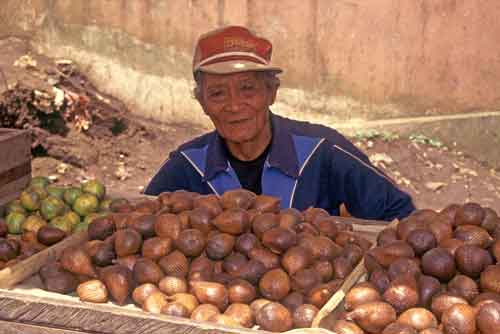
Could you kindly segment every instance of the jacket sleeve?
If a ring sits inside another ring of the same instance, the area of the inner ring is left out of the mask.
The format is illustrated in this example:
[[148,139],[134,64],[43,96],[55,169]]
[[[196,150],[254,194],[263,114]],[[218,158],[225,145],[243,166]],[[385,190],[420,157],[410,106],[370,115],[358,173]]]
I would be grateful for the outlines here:
[[333,146],[332,149],[330,188],[336,193],[336,197],[340,199],[346,206],[348,210],[353,216],[366,219],[389,220],[396,218],[401,219],[409,215],[415,208],[411,196],[400,189],[385,175],[370,163],[363,160],[338,146]]
[[143,192],[148,195],[156,195],[166,191],[173,191],[183,189],[189,189],[189,183],[188,176],[186,172],[190,167],[184,157],[179,152],[173,152],[166,161],[162,164]]

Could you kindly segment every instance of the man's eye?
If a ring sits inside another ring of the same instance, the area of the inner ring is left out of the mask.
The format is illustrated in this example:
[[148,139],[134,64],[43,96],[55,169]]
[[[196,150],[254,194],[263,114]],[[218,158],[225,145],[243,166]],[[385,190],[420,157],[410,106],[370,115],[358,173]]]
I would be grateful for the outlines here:
[[253,90],[255,87],[253,85],[247,84],[248,85],[244,85],[242,86],[242,90],[249,91]]
[[223,96],[223,91],[219,90],[215,91],[213,91],[209,92],[209,97],[211,97],[215,98]]

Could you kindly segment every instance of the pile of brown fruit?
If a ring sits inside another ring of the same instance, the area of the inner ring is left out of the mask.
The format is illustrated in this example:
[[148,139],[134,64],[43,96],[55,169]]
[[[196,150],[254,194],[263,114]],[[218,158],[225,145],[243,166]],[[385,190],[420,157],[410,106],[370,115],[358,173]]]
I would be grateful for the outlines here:
[[44,226],[36,230],[24,231],[21,235],[9,234],[7,226],[0,218],[0,269],[2,269],[14,265],[23,260],[60,241],[66,237],[66,233],[58,228],[49,226]]
[[68,293],[76,291],[82,301],[105,302],[109,299],[120,305],[128,302],[129,297],[145,311],[183,317],[239,327],[252,327],[256,325],[265,330],[280,332],[296,327],[309,327],[318,310],[327,302],[371,246],[371,242],[352,233],[352,225],[340,222],[322,209],[311,208],[301,212],[294,209],[280,210],[279,199],[239,189],[226,192],[220,198],[214,195],[200,195],[184,191],[161,194],[158,198],[145,200],[135,205],[125,202],[114,206],[115,213],[105,217],[98,218],[88,226],[89,241],[82,247],[66,249],[59,262],[48,264],[39,271],[46,290]]
[[345,300],[345,308],[347,312],[343,313],[333,329],[337,334],[361,334],[366,333],[387,334],[500,334],[500,233],[500,219],[494,210],[482,207],[475,203],[466,203],[462,205],[453,204],[438,212],[431,210],[418,210],[398,224],[397,228],[385,229],[379,234],[376,247],[368,251],[365,256],[365,265],[369,273],[369,280],[354,286],[347,294]]

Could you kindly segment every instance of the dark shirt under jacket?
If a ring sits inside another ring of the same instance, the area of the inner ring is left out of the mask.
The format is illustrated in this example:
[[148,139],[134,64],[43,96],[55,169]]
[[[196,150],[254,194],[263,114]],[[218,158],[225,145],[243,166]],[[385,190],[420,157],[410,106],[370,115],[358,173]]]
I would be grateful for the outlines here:
[[244,161],[240,160],[233,156],[229,150],[226,145],[224,145],[230,166],[234,169],[242,187],[243,188],[251,191],[259,195],[262,193],[261,180],[262,173],[264,166],[265,161],[269,152],[270,146],[269,144],[262,154],[255,159],[250,161]]
[[[367,157],[348,140],[334,129],[320,125],[297,121],[271,114],[273,138],[261,175],[261,193],[280,198],[282,208],[294,207],[299,210],[304,210],[311,206],[325,209],[332,215],[338,215],[340,204],[344,203],[351,214],[357,218],[390,220],[397,218],[402,219],[415,210],[411,197],[399,188],[379,170],[372,165]],[[183,189],[203,194],[213,193],[220,195],[228,190],[242,187],[237,174],[229,160],[222,138],[214,130],[182,145],[176,150],[172,152],[145,189],[145,194],[156,195],[164,191],[172,191]]]

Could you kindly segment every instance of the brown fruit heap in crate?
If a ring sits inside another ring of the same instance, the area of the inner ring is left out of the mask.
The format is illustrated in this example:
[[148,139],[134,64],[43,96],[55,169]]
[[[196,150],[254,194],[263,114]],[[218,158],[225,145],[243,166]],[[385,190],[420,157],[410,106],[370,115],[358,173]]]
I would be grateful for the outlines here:
[[97,218],[88,228],[89,240],[83,247],[64,250],[60,262],[48,264],[39,271],[47,290],[65,293],[76,291],[82,301],[103,302],[111,300],[120,305],[132,301],[146,311],[241,327],[252,327],[257,325],[260,329],[279,332],[300,327],[309,327],[319,310],[339,288],[347,276],[361,260],[363,253],[371,247],[371,242],[353,233],[352,225],[340,222],[320,208],[309,208],[303,212],[293,209],[280,210],[279,200],[265,195],[258,196],[248,191],[239,189],[226,192],[223,196],[203,195],[182,191],[163,193],[155,199],[148,199],[134,205],[124,201],[113,206],[113,213],[106,217]]
[[500,238],[500,219],[494,210],[482,207],[475,203],[466,203],[462,205],[452,204],[439,212],[427,209],[419,210],[400,222],[396,228],[387,228],[378,235],[377,246],[369,250],[365,255],[365,266],[369,274],[369,281],[356,284],[346,295],[344,304],[346,312],[342,313],[332,329],[337,333],[412,334],[500,334]]

